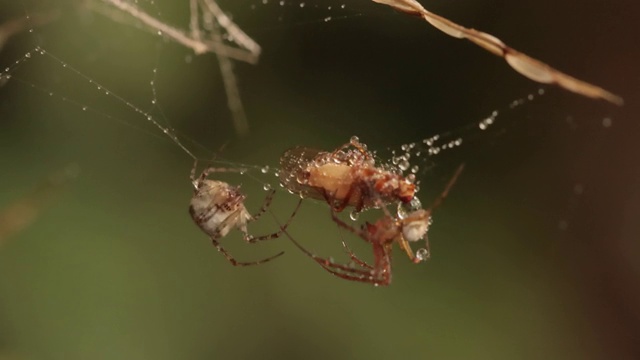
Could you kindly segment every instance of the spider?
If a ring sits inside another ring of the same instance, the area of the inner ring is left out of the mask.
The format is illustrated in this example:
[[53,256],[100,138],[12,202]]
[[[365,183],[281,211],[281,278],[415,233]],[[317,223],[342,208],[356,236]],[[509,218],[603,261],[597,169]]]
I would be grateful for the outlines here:
[[355,135],[350,141],[332,152],[317,150],[304,147],[297,147],[287,150],[280,159],[280,183],[291,192],[301,196],[321,200],[326,200],[334,212],[340,212],[348,206],[354,206],[356,213],[369,208],[377,208],[384,204],[395,202],[410,203],[414,198],[416,187],[411,178],[406,178],[393,169],[389,169],[376,165],[374,156]]
[[[419,263],[430,258],[430,249],[427,234],[431,219],[432,212],[441,205],[464,168],[462,164],[449,181],[444,190],[433,203],[429,209],[419,209],[411,212],[405,217],[394,217],[382,206],[385,215],[374,223],[366,223],[359,229],[353,227],[337,217],[336,212],[331,208],[332,219],[341,227],[357,235],[373,246],[374,264],[371,265],[360,259],[349,249],[343,240],[342,244],[352,260],[352,264],[342,264],[336,263],[331,259],[322,258],[310,252],[291,237],[284,226],[282,229],[286,235],[298,248],[315,261],[325,270],[336,276],[347,280],[367,283],[377,286],[388,286],[391,282],[391,254],[393,242],[397,242],[400,247],[408,256],[413,263]],[[424,238],[427,246],[414,254],[409,243],[418,241]]]
[[238,262],[220,245],[219,240],[228,234],[234,227],[242,232],[244,240],[249,243],[255,243],[260,241],[278,238],[289,225],[296,214],[301,202],[299,201],[294,211],[285,225],[277,232],[267,235],[257,237],[250,235],[247,229],[247,224],[258,219],[269,208],[276,190],[269,191],[259,211],[252,215],[248,212],[244,204],[246,197],[239,188],[222,181],[207,179],[210,174],[216,172],[244,172],[246,169],[237,169],[208,167],[203,170],[199,177],[195,176],[197,161],[191,171],[190,178],[194,187],[194,194],[190,203],[189,212],[192,218],[202,231],[207,234],[218,251],[222,253],[232,265],[239,266],[258,265],[272,260],[284,254],[284,252],[280,252],[272,256],[254,262]]

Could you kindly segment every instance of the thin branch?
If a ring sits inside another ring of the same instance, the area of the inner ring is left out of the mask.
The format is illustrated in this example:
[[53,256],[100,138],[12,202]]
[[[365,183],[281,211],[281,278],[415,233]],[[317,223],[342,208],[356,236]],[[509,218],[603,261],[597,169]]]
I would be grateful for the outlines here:
[[[234,120],[234,126],[237,134],[244,136],[248,134],[249,128],[248,123],[242,102],[235,74],[233,70],[233,62],[227,57],[221,54],[216,54],[218,59],[220,69],[227,96],[227,103]],[[212,12],[204,12],[203,16],[204,28],[210,32],[214,41],[222,41],[222,35],[219,27],[220,23],[220,19],[216,17],[217,23],[213,20],[216,15]],[[258,45],[258,53],[261,51]]]
[[569,91],[594,99],[602,99],[617,105],[623,105],[622,98],[604,89],[573,77],[561,72],[542,62],[516,50],[508,46],[500,40],[492,35],[459,25],[445,18],[428,11],[419,3],[414,0],[371,0],[377,3],[387,5],[397,10],[422,18],[441,31],[453,37],[468,40],[492,53],[505,59],[508,64],[519,73],[534,81],[542,83],[556,85]]
[[211,53],[222,54],[227,57],[236,60],[255,64],[258,59],[258,55],[246,50],[236,48],[224,45],[221,41],[212,41],[195,39],[191,37],[183,31],[179,29],[166,24],[154,17],[148,14],[134,5],[124,0],[100,0],[103,2],[111,5],[117,8],[135,18],[146,26],[160,33],[164,36],[184,46],[193,50],[196,54]]
[[211,14],[215,16],[219,25],[225,29],[232,38],[235,43],[244,48],[257,57],[261,54],[261,47],[234,23],[221,9],[214,0],[203,0],[201,1]]

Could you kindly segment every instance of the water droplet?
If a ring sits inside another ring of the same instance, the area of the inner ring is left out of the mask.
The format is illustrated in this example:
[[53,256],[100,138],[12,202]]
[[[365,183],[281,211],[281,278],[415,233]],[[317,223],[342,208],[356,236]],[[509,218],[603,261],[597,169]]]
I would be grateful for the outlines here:
[[349,216],[352,221],[357,221],[359,217],[359,212],[355,210],[351,211]]
[[265,183],[263,186],[263,189],[266,191],[268,191],[272,189],[272,187],[269,183]]
[[430,254],[428,250],[425,248],[421,248],[416,251],[416,258],[420,261],[424,261],[430,258]]
[[25,55],[26,58],[31,58],[31,53],[29,52],[28,51]]
[[354,135],[350,139],[350,143],[353,144],[359,143],[359,137]]
[[300,8],[304,8],[305,4],[304,2],[299,4]]
[[262,169],[261,167],[261,171],[264,175],[265,174],[269,172],[269,166],[268,165],[264,166]]
[[602,125],[604,128],[608,128],[612,126],[612,119],[608,117],[604,117],[602,121]]
[[400,170],[404,171],[408,169],[410,165],[409,161],[403,159],[399,162],[398,166],[400,169]]
[[87,106],[83,106],[82,109],[83,111],[87,111],[88,107]]

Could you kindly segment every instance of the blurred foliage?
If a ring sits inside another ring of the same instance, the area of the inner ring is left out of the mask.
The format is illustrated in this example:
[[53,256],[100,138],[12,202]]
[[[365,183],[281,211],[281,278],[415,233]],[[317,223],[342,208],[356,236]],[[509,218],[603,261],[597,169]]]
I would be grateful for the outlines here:
[[[404,358],[455,359],[603,359],[640,357],[639,225],[640,210],[637,97],[638,59],[637,5],[620,0],[601,3],[539,1],[515,2],[487,1],[428,4],[430,8],[471,27],[483,29],[561,69],[623,94],[628,105],[620,109],[555,90],[527,105],[509,111],[508,103],[537,90],[537,86],[511,71],[501,61],[468,44],[447,38],[420,21],[365,1],[354,2],[290,3],[227,0],[219,2],[265,50],[258,66],[238,64],[236,69],[251,128],[249,137],[236,139],[214,56],[197,57],[177,45],[90,12],[72,2],[3,1],[2,20],[60,6],[60,19],[34,32],[13,37],[0,54],[1,64],[11,64],[39,44],[73,68],[142,109],[150,109],[152,69],[158,68],[156,87],[162,111],[153,110],[181,133],[202,158],[223,147],[222,156],[234,162],[276,167],[281,152],[296,144],[332,150],[356,133],[371,149],[385,149],[471,124],[500,108],[499,124],[492,131],[460,130],[465,145],[428,161],[429,171],[420,173],[422,202],[427,205],[462,161],[468,166],[436,217],[430,235],[434,257],[426,264],[412,265],[396,250],[393,285],[379,289],[334,278],[283,239],[247,246],[236,232],[223,241],[238,259],[251,260],[285,249],[286,255],[261,267],[233,268],[217,253],[186,213],[192,189],[188,179],[192,161],[138,114],[47,56],[36,56],[22,64],[0,90],[0,209],[25,195],[41,177],[74,161],[83,171],[52,207],[0,251],[0,349],[25,359],[193,359],[231,358],[316,359]],[[371,254],[366,243],[334,227],[323,204],[306,200],[289,233],[317,254],[346,259],[339,240],[344,237],[358,254]],[[249,209],[257,209],[265,196],[262,181],[277,182],[272,173],[255,178],[227,174],[221,179],[243,185]],[[155,1],[165,21],[187,28],[188,2]],[[272,209],[281,221],[287,218],[297,199],[279,190]],[[267,215],[250,229],[254,234],[271,233],[276,225]],[[613,119],[612,128],[602,127],[604,117]]]

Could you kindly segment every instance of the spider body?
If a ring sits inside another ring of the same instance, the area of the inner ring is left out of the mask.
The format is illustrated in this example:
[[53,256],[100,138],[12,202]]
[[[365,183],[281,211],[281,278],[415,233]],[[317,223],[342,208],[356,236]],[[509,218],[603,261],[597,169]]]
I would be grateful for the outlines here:
[[[398,216],[392,216],[385,207],[381,207],[385,214],[373,224],[367,222],[360,228],[356,228],[346,223],[337,216],[336,212],[332,208],[331,213],[333,221],[341,227],[357,235],[372,246],[374,261],[373,266],[360,259],[347,247],[346,243],[342,243],[352,260],[351,264],[339,264],[330,259],[320,257],[312,253],[303,247],[285,231],[285,233],[296,246],[320,265],[325,270],[336,276],[347,280],[367,283],[377,286],[386,286],[390,284],[392,271],[391,264],[393,243],[397,243],[413,263],[418,263],[430,257],[430,252],[427,234],[431,220],[431,214],[444,200],[464,167],[460,166],[444,190],[429,209],[417,209],[402,217]],[[426,247],[418,250],[415,255],[409,243],[419,241],[425,239]]]
[[288,226],[295,215],[301,203],[300,201],[286,224],[277,233],[256,237],[249,234],[247,227],[248,223],[257,220],[269,207],[273,198],[275,191],[269,192],[260,210],[253,215],[249,213],[244,204],[246,197],[239,188],[222,181],[207,179],[208,175],[214,172],[242,172],[242,169],[215,168],[211,167],[204,169],[199,178],[195,176],[197,162],[191,172],[191,180],[194,187],[194,194],[190,202],[189,211],[192,218],[201,230],[209,236],[213,244],[225,257],[232,265],[237,266],[257,265],[271,260],[283,254],[283,252],[261,260],[250,262],[240,262],[236,260],[222,247],[219,241],[229,233],[232,229],[237,228],[243,235],[245,242],[254,243],[279,237]]
[[334,211],[340,212],[349,206],[354,207],[357,212],[370,208],[378,208],[383,205],[395,202],[409,203],[415,197],[416,187],[410,180],[394,170],[377,165],[372,153],[366,150],[366,146],[353,137],[350,143],[346,144],[332,152],[323,151],[304,147],[297,147],[287,150],[280,159],[280,178],[282,185],[290,191],[304,197],[327,201]]
[[211,180],[206,179],[202,181],[196,189],[190,203],[189,211],[191,216],[199,227],[208,235],[214,238],[218,239],[227,235],[234,227],[239,229],[242,233],[247,233],[247,224],[252,218],[244,205],[245,195],[240,192],[238,188],[221,181]]

